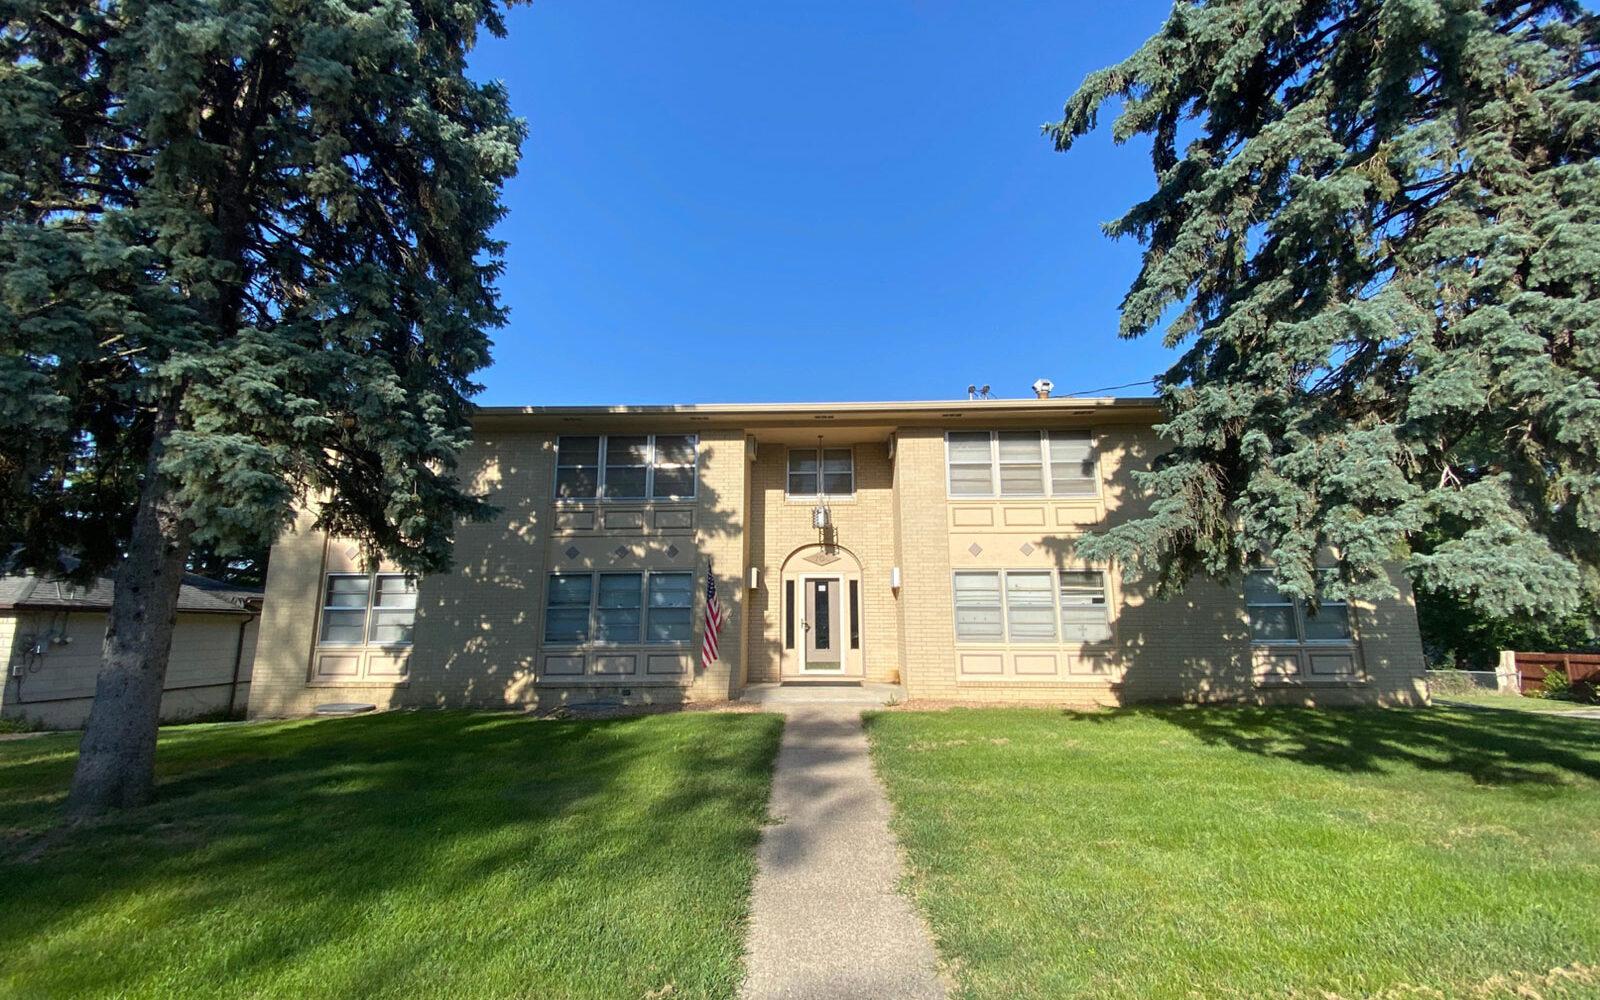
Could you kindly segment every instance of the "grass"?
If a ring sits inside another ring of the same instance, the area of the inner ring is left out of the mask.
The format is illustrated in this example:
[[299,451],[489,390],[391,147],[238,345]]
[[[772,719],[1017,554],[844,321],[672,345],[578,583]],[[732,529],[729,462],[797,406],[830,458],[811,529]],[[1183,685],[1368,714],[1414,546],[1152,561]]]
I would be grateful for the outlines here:
[[1524,996],[1552,1000],[1600,995],[1600,723],[1467,709],[1327,711],[1189,707],[1079,714],[1018,708],[875,714],[868,719],[874,758],[893,804],[893,827],[908,857],[908,881],[964,998],[1355,998],[1479,1000]]
[[351,719],[181,728],[163,731],[158,755],[159,803],[81,828],[61,825],[62,795],[73,764],[76,735],[0,742],[0,938],[6,942],[0,997],[249,998],[733,997],[740,980],[743,927],[781,719],[773,715],[688,714],[594,721],[534,721],[519,716],[454,713],[397,713]]
[[1596,711],[1598,706],[1585,703],[1548,698],[1528,697],[1481,692],[1460,694],[1436,694],[1437,700],[1481,707],[1497,708],[1514,711],[1551,714],[1578,711]]

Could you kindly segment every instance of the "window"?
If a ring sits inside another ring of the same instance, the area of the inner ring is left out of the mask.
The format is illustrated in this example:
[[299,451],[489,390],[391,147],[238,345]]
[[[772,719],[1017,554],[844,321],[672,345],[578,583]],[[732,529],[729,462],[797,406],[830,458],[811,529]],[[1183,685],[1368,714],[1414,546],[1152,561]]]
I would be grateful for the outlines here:
[[358,646],[366,644],[388,646],[408,645],[412,643],[417,601],[416,579],[406,574],[379,573],[375,574],[330,574],[326,577],[319,643],[326,646]]
[[814,497],[819,493],[819,474],[821,493],[827,496],[854,496],[853,452],[851,448],[823,449],[791,449],[788,454],[787,495],[795,498]]
[[649,599],[647,642],[656,643],[685,642],[692,640],[693,574],[685,573],[652,573],[649,577]]
[[786,580],[784,588],[784,648],[791,650],[795,648],[795,624],[796,620],[795,601],[795,580]]
[[954,594],[956,638],[963,641],[1000,641],[1004,638],[1003,611],[1001,602],[1000,575],[997,571],[978,572],[961,571],[954,574]]
[[1280,592],[1272,573],[1268,570],[1249,573],[1245,581],[1245,594],[1252,641],[1259,643],[1288,644],[1327,642],[1349,643],[1353,638],[1348,607],[1346,602],[1322,599],[1318,610],[1313,613],[1310,601],[1297,604]]
[[641,501],[648,499],[692,499],[695,495],[697,448],[697,435],[649,435],[567,436],[558,437],[557,447],[555,497],[564,500],[592,499],[599,497],[610,500]]
[[1111,639],[1104,575],[1097,571],[1062,571],[1060,573],[1059,599],[1061,612],[1063,640],[1070,642],[1103,642]]
[[631,573],[551,573],[546,598],[545,643],[560,645],[666,643],[689,642],[692,638],[693,575],[687,572]]
[[601,643],[635,643],[639,641],[642,622],[642,573],[599,574],[594,621],[594,641]]
[[848,584],[849,594],[850,636],[850,648],[854,650],[860,649],[859,608],[860,604],[859,593],[859,580],[851,579]]
[[576,644],[586,643],[589,638],[589,617],[593,580],[590,574],[552,574],[548,581],[545,627],[545,643]]
[[613,436],[605,438],[604,450],[605,458],[603,485],[603,496],[613,499],[645,499],[650,468],[651,446],[649,436]]
[[1055,496],[1093,496],[1096,491],[1096,471],[1092,436],[1088,430],[1073,431],[1050,431],[1048,437],[1049,442],[1051,494]]
[[1052,572],[1022,572],[1012,571],[1005,574],[1007,632],[1010,642],[1054,641],[1056,637],[1056,608],[1052,593]]
[[1041,439],[1039,432],[998,432],[996,436],[1000,490],[1002,496],[1028,497],[1045,495]]
[[991,436],[989,432],[951,432],[947,437],[949,492],[951,496],[991,496],[995,493],[991,454]]
[[1059,641],[1071,643],[1106,642],[1112,638],[1104,575],[1097,571],[992,570],[988,571],[956,571],[953,576],[956,638],[960,641],[1031,643],[1056,642],[1058,615],[1060,624]]
[[557,498],[591,498],[597,495],[599,484],[599,462],[601,438],[597,436],[563,436],[558,438],[557,453],[556,494]]
[[1097,491],[1093,437],[1088,430],[1043,431],[953,431],[946,434],[948,495],[953,498],[1024,497],[1070,497],[1093,496]]
[[657,435],[654,440],[654,453],[651,497],[658,499],[691,498],[695,496],[695,479],[697,448],[697,439],[695,435]]

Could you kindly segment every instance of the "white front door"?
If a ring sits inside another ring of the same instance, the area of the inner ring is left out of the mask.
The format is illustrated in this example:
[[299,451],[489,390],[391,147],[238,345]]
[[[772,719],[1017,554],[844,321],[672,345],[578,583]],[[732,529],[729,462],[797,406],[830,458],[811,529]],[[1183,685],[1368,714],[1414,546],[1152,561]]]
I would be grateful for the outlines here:
[[842,674],[846,667],[847,632],[843,614],[842,592],[844,587],[842,577],[805,576],[800,579],[803,640],[800,669],[802,673]]

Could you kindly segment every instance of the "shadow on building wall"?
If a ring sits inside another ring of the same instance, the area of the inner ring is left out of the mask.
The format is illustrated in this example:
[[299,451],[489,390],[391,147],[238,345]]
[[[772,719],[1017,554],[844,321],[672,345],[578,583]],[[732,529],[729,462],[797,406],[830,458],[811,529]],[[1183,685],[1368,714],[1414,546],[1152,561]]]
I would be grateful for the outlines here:
[[[409,681],[395,704],[414,707],[503,707],[532,705],[536,700],[536,654],[542,638],[546,576],[552,572],[624,572],[651,569],[694,573],[693,642],[681,649],[693,655],[682,685],[634,685],[630,699],[662,703],[683,702],[687,683],[700,672],[699,653],[708,552],[739,536],[740,512],[715,485],[724,476],[743,477],[743,468],[717,468],[717,461],[744,463],[742,441],[700,445],[700,467],[717,471],[699,478],[692,533],[620,533],[606,529],[557,537],[553,496],[553,441],[510,435],[483,435],[476,449],[477,468],[463,470],[463,480],[484,492],[500,512],[490,523],[462,525],[457,534],[453,570],[422,580]],[[625,684],[574,676],[569,687],[543,689],[542,703],[579,702],[617,696]],[[724,617],[742,601],[742,562],[725,554],[715,564]],[[644,509],[645,504],[610,504]]]

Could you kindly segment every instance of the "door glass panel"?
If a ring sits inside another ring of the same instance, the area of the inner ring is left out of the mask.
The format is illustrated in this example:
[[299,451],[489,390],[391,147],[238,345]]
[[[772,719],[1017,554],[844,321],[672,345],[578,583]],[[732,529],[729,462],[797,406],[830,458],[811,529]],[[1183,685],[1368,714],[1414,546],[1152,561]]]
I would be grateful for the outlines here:
[[814,583],[813,644],[817,650],[831,650],[831,623],[829,586],[827,582],[818,581]]

